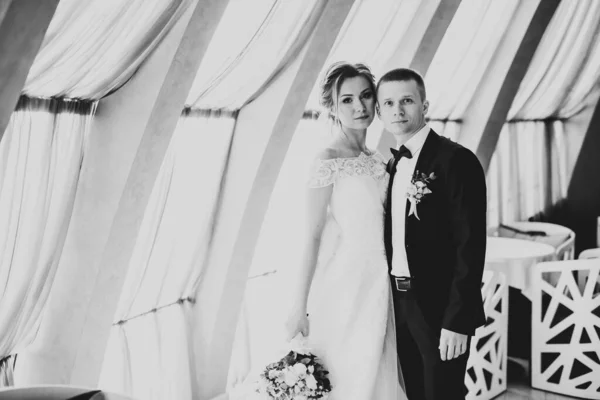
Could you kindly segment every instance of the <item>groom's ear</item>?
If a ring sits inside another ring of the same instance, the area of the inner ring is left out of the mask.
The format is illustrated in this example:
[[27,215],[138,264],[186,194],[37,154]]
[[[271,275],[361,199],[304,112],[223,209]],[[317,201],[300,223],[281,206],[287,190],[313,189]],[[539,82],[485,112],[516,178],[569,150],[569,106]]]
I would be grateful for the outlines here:
[[427,100],[426,99],[423,103],[423,115],[426,115],[428,111],[429,105],[429,101]]
[[380,104],[376,103],[375,107],[377,115],[378,115],[379,118],[380,116],[380,110],[379,105]]

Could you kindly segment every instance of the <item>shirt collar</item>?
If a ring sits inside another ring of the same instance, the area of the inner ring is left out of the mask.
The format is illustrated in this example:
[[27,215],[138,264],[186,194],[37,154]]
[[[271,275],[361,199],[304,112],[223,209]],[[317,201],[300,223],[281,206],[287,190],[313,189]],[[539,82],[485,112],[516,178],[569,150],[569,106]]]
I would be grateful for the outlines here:
[[404,144],[405,147],[408,148],[413,156],[420,151],[424,144],[427,138],[430,131],[430,128],[428,124],[425,124],[419,131]]

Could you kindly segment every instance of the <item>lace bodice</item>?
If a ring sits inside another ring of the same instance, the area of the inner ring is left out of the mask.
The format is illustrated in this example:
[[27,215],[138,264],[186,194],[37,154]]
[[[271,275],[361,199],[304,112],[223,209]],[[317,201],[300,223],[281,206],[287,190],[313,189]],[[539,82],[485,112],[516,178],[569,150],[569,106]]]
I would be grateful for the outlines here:
[[352,176],[369,176],[380,181],[386,179],[388,175],[385,170],[385,158],[379,153],[375,153],[371,155],[366,155],[362,151],[358,157],[338,158],[323,160],[318,160],[317,164],[309,180],[308,186],[314,188],[324,187],[335,183],[337,180]]
[[389,175],[385,169],[385,158],[379,153],[368,155],[361,153],[358,157],[321,160],[317,162],[309,180],[309,188],[320,188],[330,185],[334,186],[329,208],[331,215],[341,229],[341,245],[350,247],[357,251],[384,250],[383,239],[384,204]]

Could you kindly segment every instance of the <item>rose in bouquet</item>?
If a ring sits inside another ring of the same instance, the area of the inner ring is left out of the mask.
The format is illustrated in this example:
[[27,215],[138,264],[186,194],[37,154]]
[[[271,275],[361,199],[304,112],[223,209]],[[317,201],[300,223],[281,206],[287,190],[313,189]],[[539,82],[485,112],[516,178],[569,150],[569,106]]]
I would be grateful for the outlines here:
[[284,400],[302,400],[325,399],[331,390],[331,385],[329,379],[327,378],[328,372],[320,361],[316,356],[306,351],[300,352],[292,350],[283,358],[279,361],[268,365],[260,376],[257,392],[273,399]]

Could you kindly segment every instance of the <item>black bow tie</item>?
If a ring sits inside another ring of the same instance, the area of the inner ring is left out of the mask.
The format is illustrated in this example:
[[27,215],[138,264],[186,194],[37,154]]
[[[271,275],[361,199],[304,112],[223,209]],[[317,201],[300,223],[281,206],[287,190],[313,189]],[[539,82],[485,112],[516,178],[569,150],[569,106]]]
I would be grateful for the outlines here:
[[395,159],[399,160],[403,157],[410,159],[412,158],[412,154],[409,149],[402,145],[399,150],[392,148],[390,150]]

